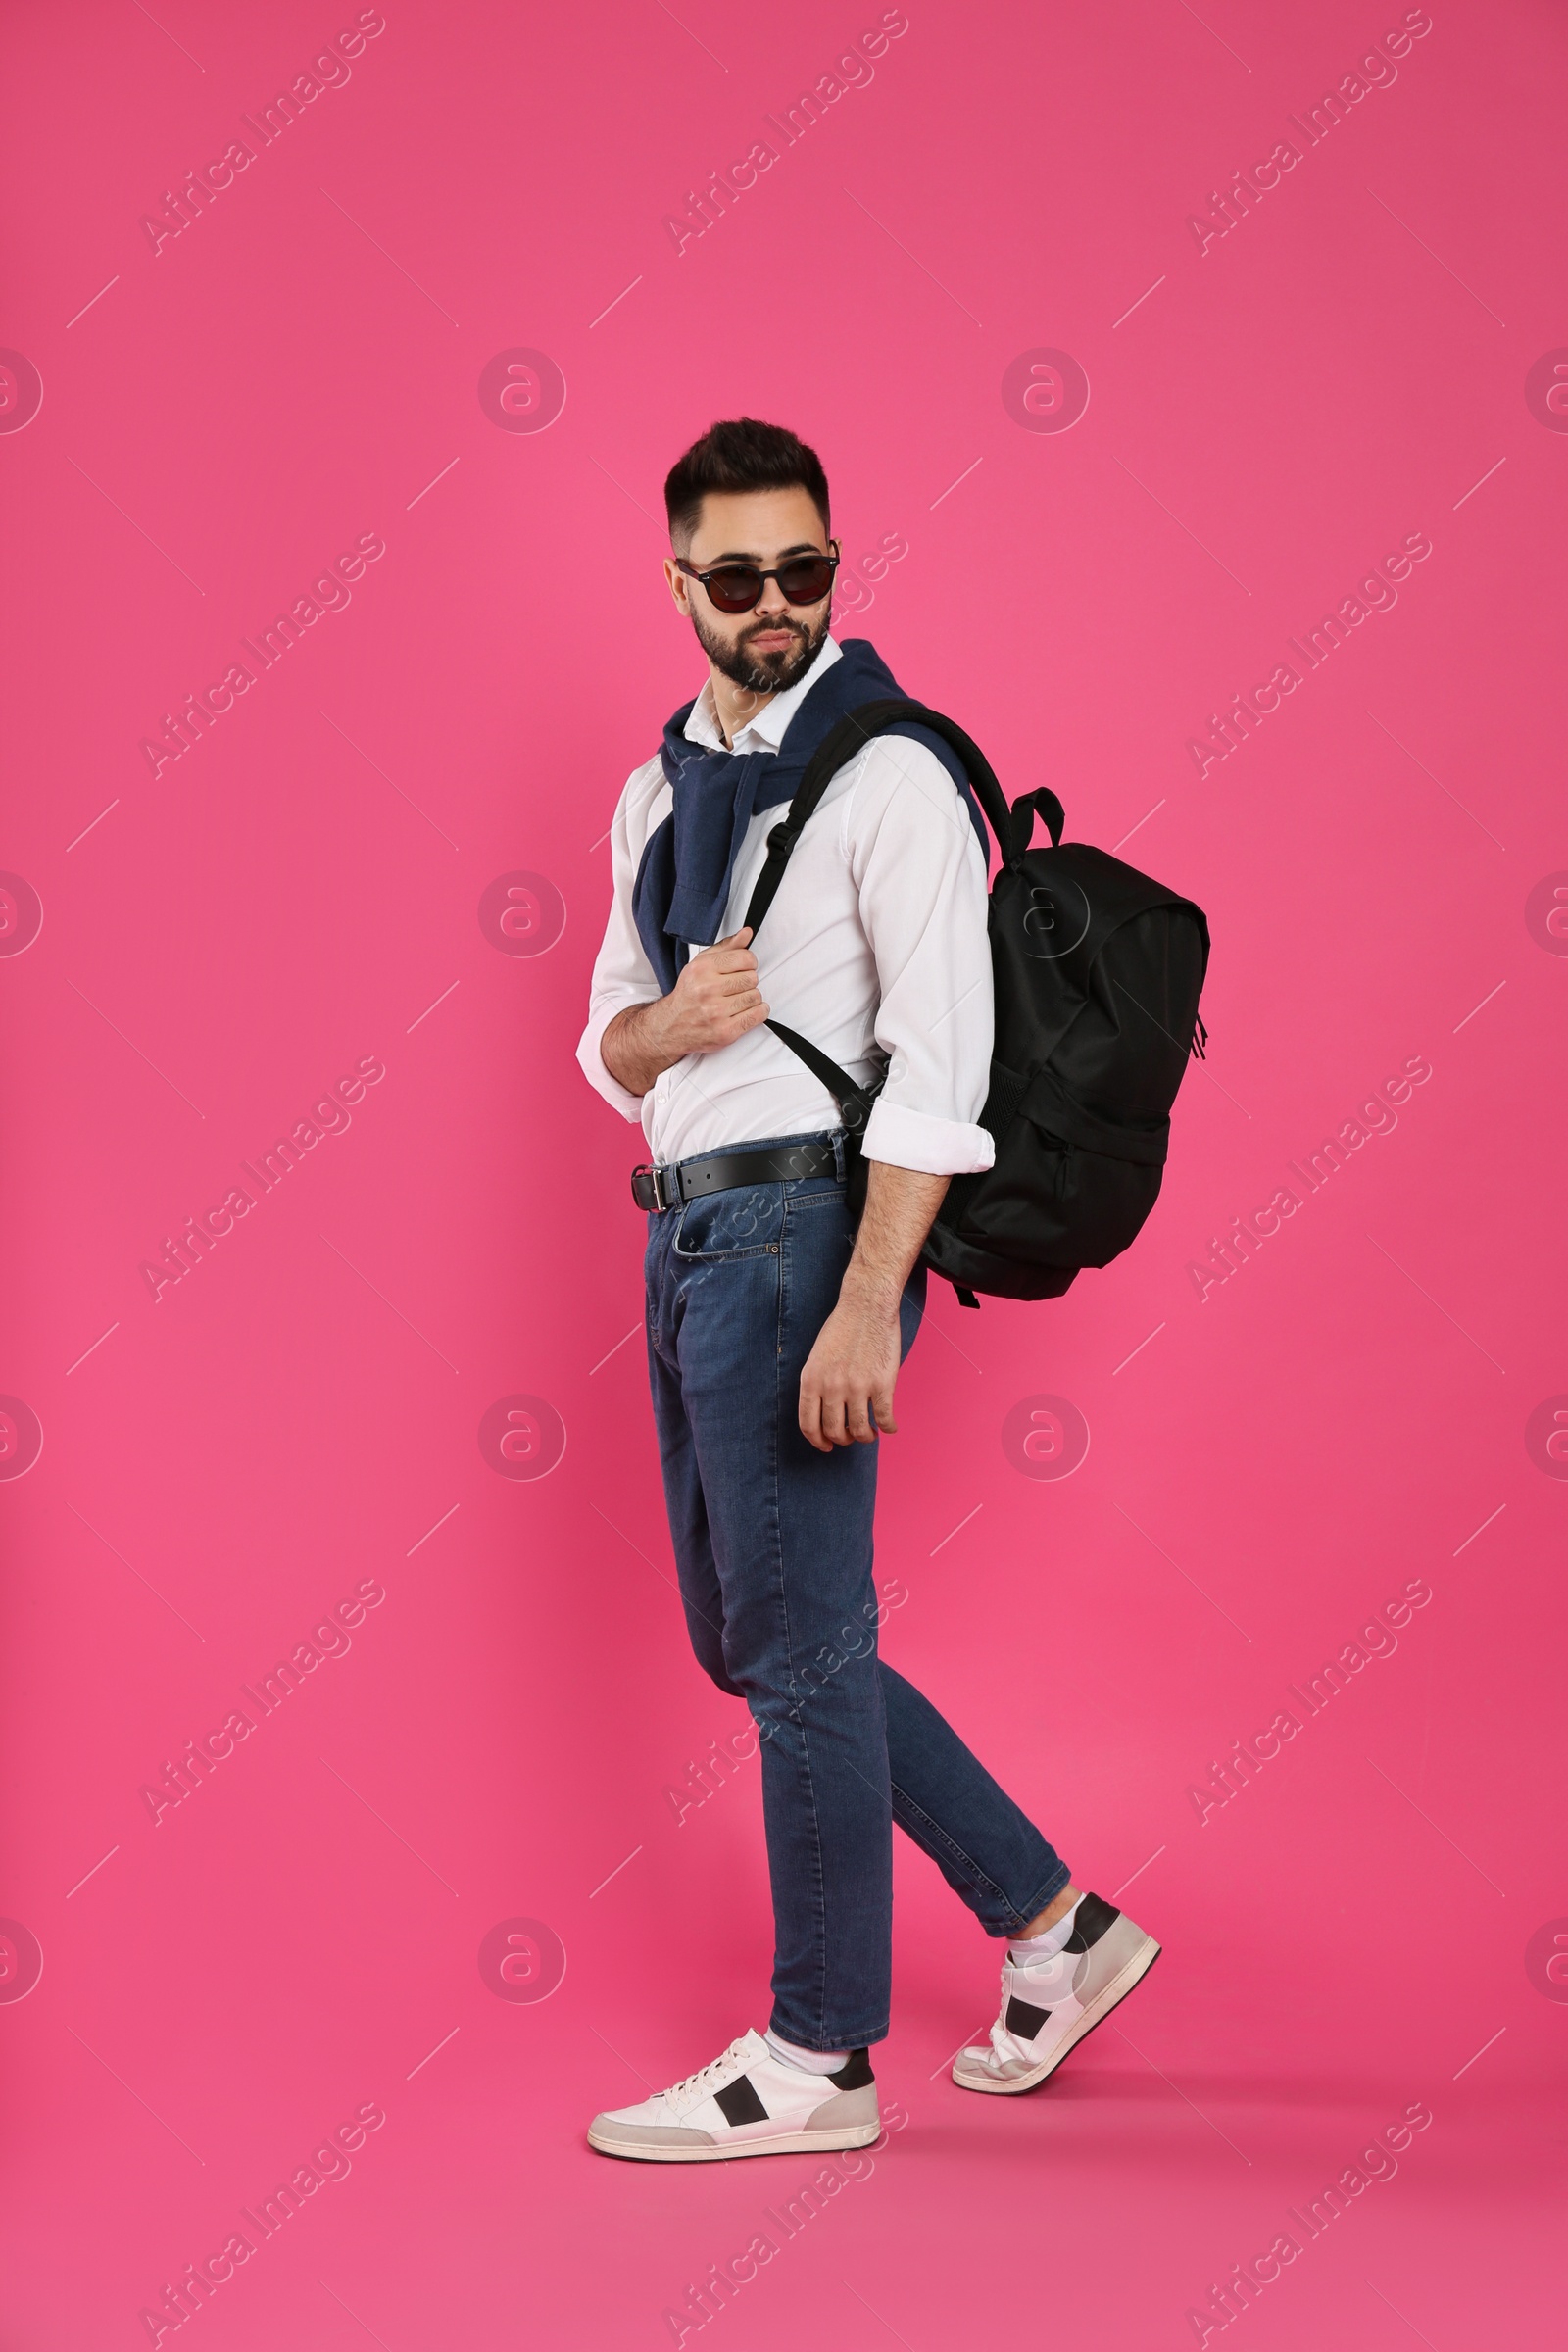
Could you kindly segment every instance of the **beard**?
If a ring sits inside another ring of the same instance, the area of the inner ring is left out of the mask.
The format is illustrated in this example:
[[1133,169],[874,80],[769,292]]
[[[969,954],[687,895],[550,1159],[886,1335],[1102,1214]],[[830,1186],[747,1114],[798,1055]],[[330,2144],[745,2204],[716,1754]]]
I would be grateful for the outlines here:
[[[798,682],[814,660],[826,636],[831,616],[831,605],[809,628],[790,615],[774,616],[754,622],[733,645],[718,636],[694,607],[691,614],[696,635],[710,661],[732,683],[754,693],[772,695],[786,690]],[[757,634],[787,628],[794,632],[794,643],[776,652],[759,654],[750,650],[749,640]]]

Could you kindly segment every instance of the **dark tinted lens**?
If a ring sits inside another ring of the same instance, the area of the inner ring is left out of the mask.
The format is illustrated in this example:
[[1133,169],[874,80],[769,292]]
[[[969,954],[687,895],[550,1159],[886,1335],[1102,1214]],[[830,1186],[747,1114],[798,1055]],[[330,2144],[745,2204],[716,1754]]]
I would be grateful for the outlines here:
[[792,561],[781,567],[778,576],[779,589],[790,603],[803,606],[816,603],[826,596],[832,587],[834,572],[830,560],[824,557],[808,557]]
[[751,610],[760,598],[763,583],[760,573],[751,565],[723,565],[706,575],[706,585],[710,600],[717,609],[728,613],[740,613]]

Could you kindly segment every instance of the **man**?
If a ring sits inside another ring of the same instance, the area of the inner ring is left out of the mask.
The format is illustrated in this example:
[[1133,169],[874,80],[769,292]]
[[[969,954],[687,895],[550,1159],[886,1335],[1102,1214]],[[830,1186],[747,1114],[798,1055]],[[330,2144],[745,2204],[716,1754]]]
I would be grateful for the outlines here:
[[[745,418],[713,425],[668,474],[669,590],[708,658],[709,681],[666,726],[662,753],[629,778],[612,824],[613,900],[578,1057],[592,1085],[645,1133],[655,1168],[633,1182],[650,1210],[646,1267],[650,1378],[680,1589],[696,1656],[721,1690],[744,1697],[758,1728],[776,1941],[771,2020],[669,2090],[593,2120],[589,2143],[606,2154],[679,2162],[868,2144],[881,2129],[868,2049],[889,2031],[893,1821],[929,1854],[989,1935],[1008,1940],[1000,2016],[986,2046],[961,2051],[952,2074],[964,2088],[1016,2094],[1040,2082],[1149,1969],[1160,1947],[1108,1904],[1072,1886],[1067,1866],[924,1697],[877,1656],[872,1527],[878,1446],[895,1429],[895,1380],[924,1308],[920,1250],[953,1175],[989,1167],[995,1147],[978,1119],[987,1093],[993,1020],[983,837],[956,761],[940,739],[908,729],[875,737],[840,768],[801,836],[754,948],[743,918],[774,828],[816,745],[849,710],[900,691],[869,645],[828,635],[836,546],[822,466],[792,432]],[[862,1141],[869,1182],[858,1229],[846,1200],[847,1141],[837,1102],[768,1022],[771,1015],[878,1092]]]

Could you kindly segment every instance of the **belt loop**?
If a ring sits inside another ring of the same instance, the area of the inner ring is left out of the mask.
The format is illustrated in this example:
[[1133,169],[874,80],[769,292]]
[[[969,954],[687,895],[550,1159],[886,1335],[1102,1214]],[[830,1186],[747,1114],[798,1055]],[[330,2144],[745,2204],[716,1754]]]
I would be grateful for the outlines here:
[[846,1181],[845,1147],[844,1131],[840,1129],[834,1132],[831,1139],[834,1152],[835,1172],[836,1181],[842,1183]]

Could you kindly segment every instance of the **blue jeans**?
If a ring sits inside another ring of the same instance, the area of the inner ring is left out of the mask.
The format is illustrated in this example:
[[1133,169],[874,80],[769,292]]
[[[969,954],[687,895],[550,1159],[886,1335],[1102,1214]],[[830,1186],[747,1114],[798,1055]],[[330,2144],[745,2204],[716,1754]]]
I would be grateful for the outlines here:
[[[798,1430],[798,1390],[804,1363],[836,1299],[855,1240],[840,1175],[733,1189],[650,1217],[646,1271],[650,1375],[668,1512],[688,1628],[699,1662],[722,1690],[745,1699],[758,1728],[775,1931],[772,2030],[800,2047],[828,2051],[872,2045],[889,2031],[893,1821],[930,1856],[992,1936],[1015,1934],[1070,1881],[1067,1866],[926,1699],[879,1657],[872,1560],[877,1444],[814,1451]],[[917,1268],[901,1302],[905,1354],[923,1314],[925,1272]],[[749,1149],[785,1151],[799,1136]]]

